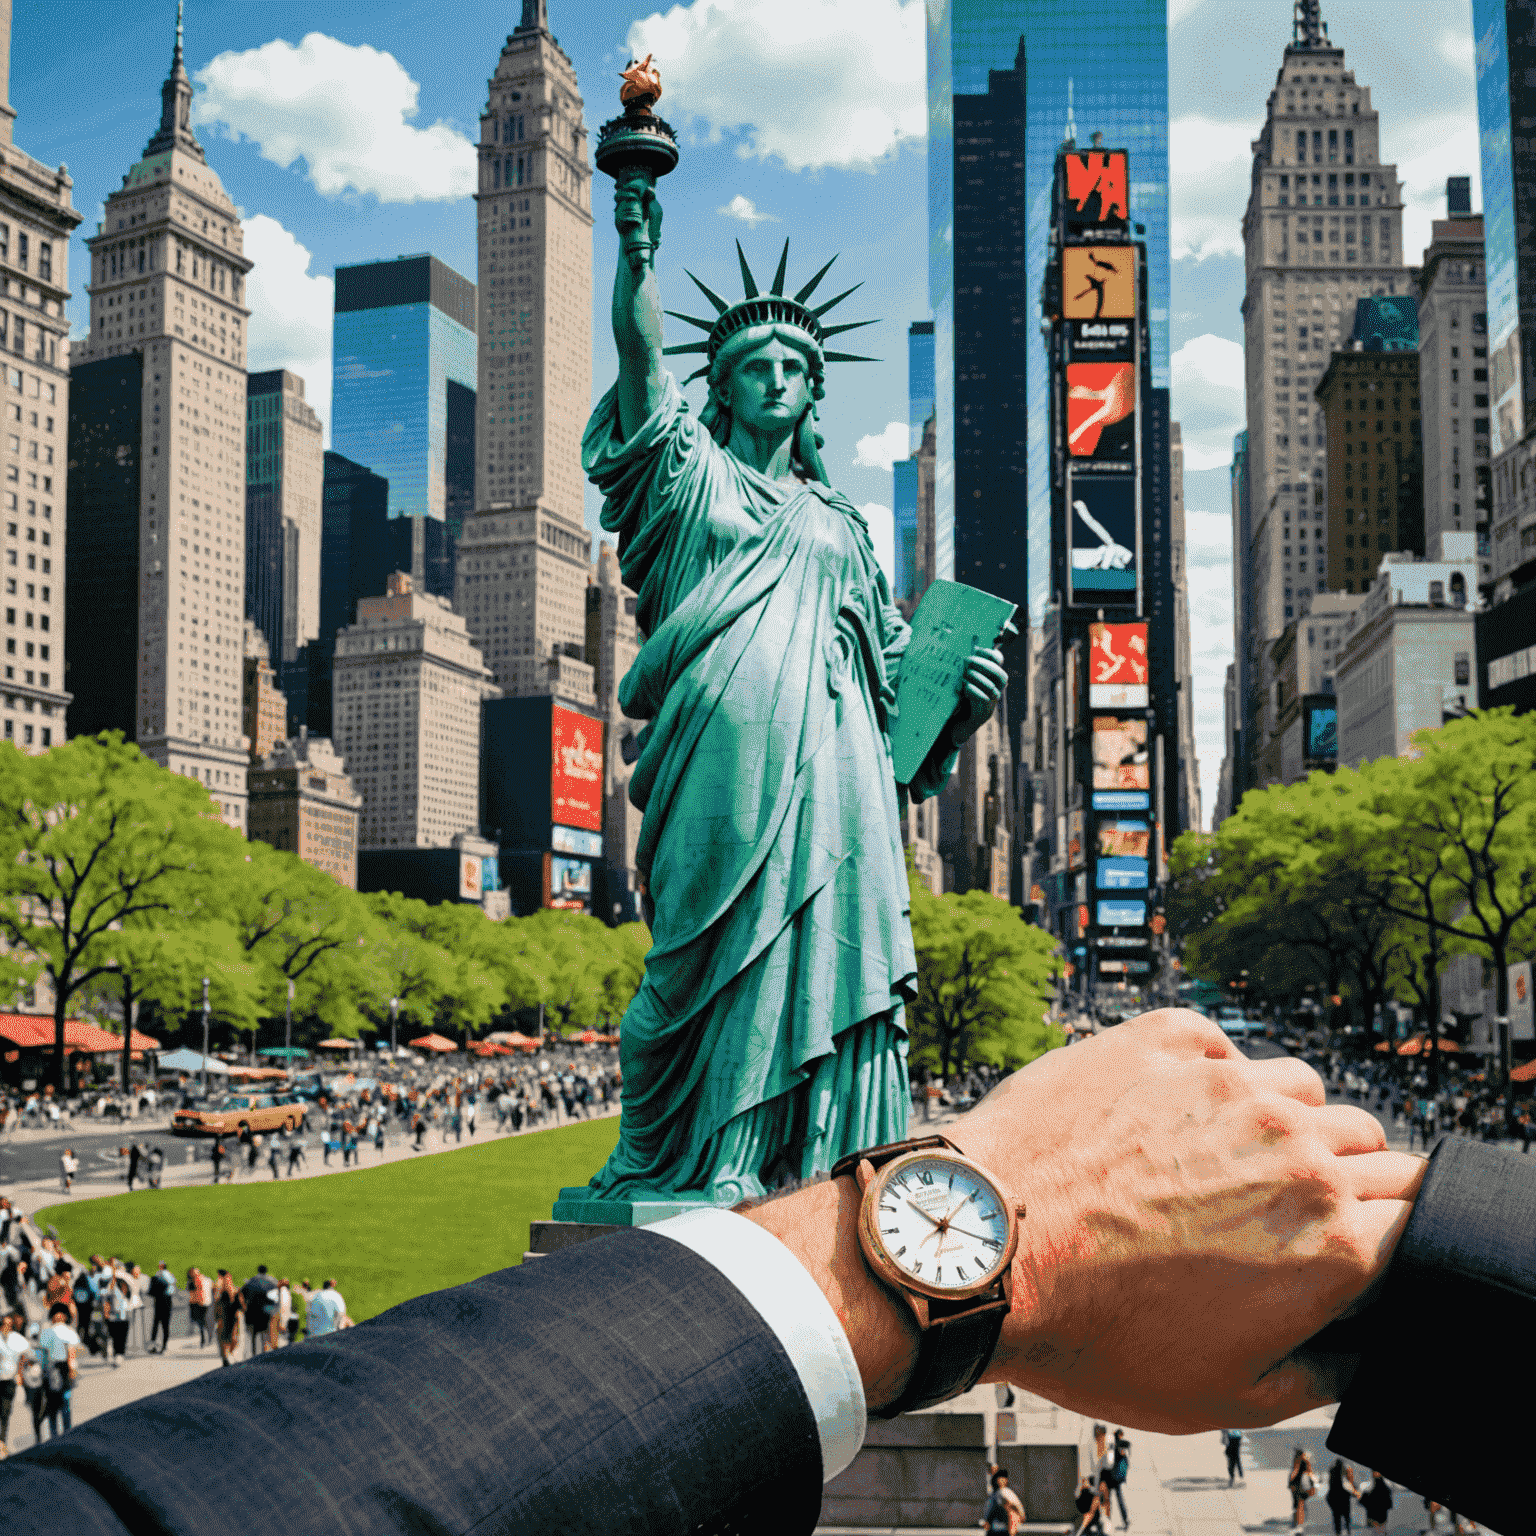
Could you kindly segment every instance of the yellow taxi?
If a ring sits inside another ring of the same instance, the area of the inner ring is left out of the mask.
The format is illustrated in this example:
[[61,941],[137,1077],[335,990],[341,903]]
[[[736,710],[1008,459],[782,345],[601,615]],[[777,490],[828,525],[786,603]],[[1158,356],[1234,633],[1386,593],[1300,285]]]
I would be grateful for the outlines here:
[[306,1103],[295,1094],[242,1092],[228,1095],[203,1106],[178,1110],[172,1117],[171,1131],[179,1135],[218,1135],[237,1136],[247,1128],[253,1133],[296,1129],[304,1123]]

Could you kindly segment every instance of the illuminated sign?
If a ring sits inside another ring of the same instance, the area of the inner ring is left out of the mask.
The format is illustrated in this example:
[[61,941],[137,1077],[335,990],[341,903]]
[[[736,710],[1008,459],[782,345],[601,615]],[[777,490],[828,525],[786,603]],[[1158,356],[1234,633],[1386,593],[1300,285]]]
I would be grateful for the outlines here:
[[1137,927],[1145,925],[1146,902],[1135,900],[1100,899],[1097,904],[1097,924],[1102,927]]
[[1146,708],[1148,704],[1147,624],[1143,623],[1110,624],[1096,623],[1090,626],[1089,675],[1089,708]]
[[1337,761],[1337,706],[1311,705],[1305,710],[1306,754],[1308,758],[1330,761]]
[[1144,791],[1093,791],[1092,796],[1092,808],[1097,811],[1147,811],[1150,807],[1150,794]]
[[553,826],[551,830],[551,847],[554,852],[593,858],[602,857],[603,841],[599,834],[561,826]]
[[1092,229],[1123,230],[1128,221],[1128,158],[1123,150],[1094,150],[1066,153],[1061,157],[1065,178],[1063,205],[1068,231],[1079,232]]
[[[1136,453],[1136,377],[1134,363],[1128,362],[1076,362],[1067,364],[1067,438],[1069,454],[1074,458],[1134,465]],[[1128,542],[1134,550],[1134,504]],[[1083,493],[1074,485],[1075,496]]]
[[1149,882],[1149,868],[1147,859],[1137,858],[1108,857],[1096,860],[1096,888],[1100,890],[1146,890]]
[[1100,857],[1131,857],[1143,859],[1148,858],[1150,827],[1144,820],[1103,820],[1097,826],[1097,850]]
[[568,901],[573,898],[585,898],[590,896],[592,888],[592,866],[581,860],[556,855],[551,858],[551,897],[554,902]]
[[1067,848],[1067,862],[1069,868],[1075,868],[1083,862],[1083,850],[1084,813],[1080,809],[1069,812],[1069,832]]
[[570,710],[553,705],[551,712],[551,809],[553,822],[573,828],[601,832],[603,773],[602,744],[602,723]]
[[464,854],[460,856],[459,875],[459,896],[461,900],[479,901],[483,895],[482,876],[482,860],[477,856]]
[[1150,767],[1147,746],[1147,724],[1144,719],[1096,716],[1092,722],[1093,789],[1097,790],[1132,789],[1150,789]]
[[1100,974],[1107,973],[1133,975],[1146,975],[1151,971],[1150,963],[1145,961],[1102,960],[1099,964]]
[[1074,601],[1082,603],[1134,602],[1137,588],[1137,508],[1135,475],[1090,476],[1073,473],[1068,482],[1070,534],[1071,583]]
[[[1083,246],[1069,246],[1062,251],[1062,315],[1067,320],[1095,321],[1110,320],[1135,321],[1137,308],[1135,279],[1137,254],[1132,246]],[[1123,328],[1129,341],[1130,326]]]

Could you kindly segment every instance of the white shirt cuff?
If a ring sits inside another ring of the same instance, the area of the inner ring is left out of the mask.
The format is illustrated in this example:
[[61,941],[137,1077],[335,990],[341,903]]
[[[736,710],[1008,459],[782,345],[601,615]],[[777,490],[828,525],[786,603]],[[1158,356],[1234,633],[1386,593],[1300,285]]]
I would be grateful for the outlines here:
[[667,1236],[689,1248],[720,1271],[745,1297],[775,1334],[794,1366],[816,1419],[822,1452],[824,1483],[850,1465],[863,1443],[867,1426],[867,1408],[861,1378],[846,1334],[820,1288],[790,1250],[762,1227],[728,1210],[711,1208],[692,1211],[648,1225],[645,1230]]

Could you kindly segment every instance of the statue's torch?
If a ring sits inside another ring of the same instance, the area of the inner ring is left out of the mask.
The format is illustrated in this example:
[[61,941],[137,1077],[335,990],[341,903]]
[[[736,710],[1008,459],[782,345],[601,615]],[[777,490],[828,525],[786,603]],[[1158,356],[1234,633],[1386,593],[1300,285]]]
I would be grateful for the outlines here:
[[660,239],[661,209],[654,196],[657,179],[673,171],[679,160],[675,131],[651,110],[663,91],[660,78],[649,54],[643,62],[633,63],[620,75],[624,82],[620,92],[624,115],[606,122],[600,129],[594,158],[598,169],[615,178],[621,231],[626,254],[649,261]]

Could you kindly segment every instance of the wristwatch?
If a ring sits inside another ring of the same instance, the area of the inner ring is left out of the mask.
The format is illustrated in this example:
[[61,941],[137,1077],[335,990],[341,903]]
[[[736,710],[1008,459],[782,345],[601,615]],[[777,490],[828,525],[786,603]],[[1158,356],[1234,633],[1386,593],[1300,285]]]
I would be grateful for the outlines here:
[[918,1358],[905,1388],[895,1402],[871,1413],[884,1419],[945,1401],[975,1386],[991,1357],[1011,1303],[1012,1265],[1024,1206],[1011,1203],[997,1181],[944,1136],[934,1135],[866,1149],[841,1158],[831,1169],[831,1177],[854,1174],[863,1193],[857,1232],[865,1262],[876,1279],[902,1299],[914,1316],[920,1335]]

